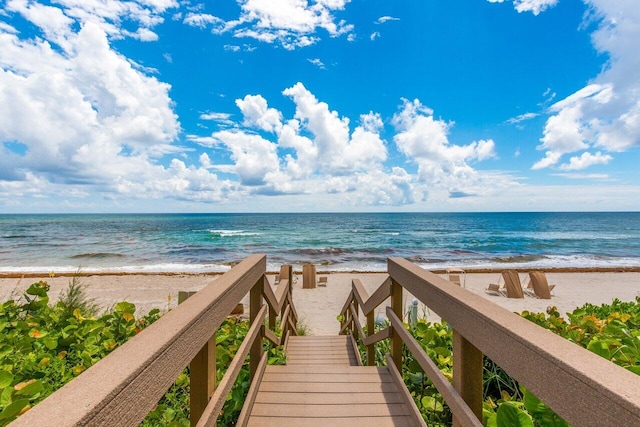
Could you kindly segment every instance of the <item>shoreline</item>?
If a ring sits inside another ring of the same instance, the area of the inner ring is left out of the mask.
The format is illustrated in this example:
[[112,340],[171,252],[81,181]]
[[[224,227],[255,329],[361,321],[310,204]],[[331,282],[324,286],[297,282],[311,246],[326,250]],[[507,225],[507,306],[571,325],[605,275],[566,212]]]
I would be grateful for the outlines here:
[[[38,272],[0,272],[0,279],[43,278],[61,277],[122,276],[162,276],[166,277],[179,276],[219,276],[226,273],[222,271],[200,272],[159,272],[147,271],[143,272],[131,271],[106,271],[86,272],[57,272],[52,275],[48,273]],[[521,273],[533,271],[540,271],[548,273],[640,273],[640,266],[598,267],[599,266],[589,267],[513,267],[506,266],[502,268],[463,268],[464,272],[468,274],[485,274],[500,273],[505,270],[515,270]],[[344,274],[383,274],[387,271],[369,270],[317,270],[315,275]],[[435,274],[446,274],[446,269],[430,269],[429,271]],[[279,271],[271,271],[267,270],[266,275],[277,275]],[[302,270],[293,269],[295,275],[302,275]]]
[[[540,300],[535,298],[511,299],[489,295],[484,291],[490,283],[496,283],[500,275],[498,270],[482,273],[467,271],[465,289],[485,299],[488,304],[493,303],[513,312],[519,313],[526,310],[534,312],[545,312],[549,306],[556,306],[563,315],[586,303],[598,305],[611,303],[615,297],[623,301],[633,301],[640,296],[640,271],[592,269],[545,270],[549,283],[556,285],[552,300]],[[119,301],[127,301],[136,305],[136,315],[142,315],[155,308],[165,312],[177,307],[179,291],[197,291],[216,281],[221,273],[205,273],[191,274],[167,273],[99,274],[83,273],[80,277],[80,283],[84,286],[87,296],[92,299],[105,311]],[[336,318],[351,290],[352,279],[360,279],[370,296],[387,277],[387,272],[317,272],[316,277],[327,277],[327,285],[309,289],[302,289],[302,272],[295,271],[293,298],[302,323],[307,326],[311,335],[336,335],[339,328]],[[0,277],[0,301],[17,298],[35,281],[44,280],[50,285],[49,296],[53,304],[68,287],[75,274],[49,276],[45,274],[19,275],[15,277]],[[419,313],[424,314],[429,322],[440,321],[437,314],[420,303]],[[413,297],[405,292],[402,303],[405,307],[410,304]],[[376,316],[386,317],[383,304],[376,309]],[[274,287],[276,272],[268,272],[267,278]],[[248,313],[248,294],[242,301]],[[521,270],[521,280],[527,275]],[[445,274],[439,273],[440,277],[447,278]]]

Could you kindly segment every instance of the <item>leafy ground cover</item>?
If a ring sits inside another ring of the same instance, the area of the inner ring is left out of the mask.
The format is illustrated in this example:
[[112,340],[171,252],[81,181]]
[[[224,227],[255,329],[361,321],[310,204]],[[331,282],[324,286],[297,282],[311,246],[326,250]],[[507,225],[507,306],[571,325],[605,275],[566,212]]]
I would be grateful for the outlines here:
[[[587,304],[562,317],[556,308],[552,307],[545,313],[522,312],[521,316],[635,373],[640,375],[640,296],[635,301],[625,302],[616,299],[610,304],[599,306]],[[525,426],[548,426],[561,427],[569,425],[525,388],[519,384],[491,360],[484,357],[484,391],[483,424],[490,427]],[[452,420],[451,412],[433,384],[423,373],[419,365],[405,348],[403,356],[403,379],[428,425],[441,426],[450,425]],[[430,358],[436,363],[443,375],[451,380],[453,367],[452,348],[452,333],[446,322],[432,324],[420,318],[411,332]],[[376,344],[376,364],[384,364],[384,356],[389,350],[389,343],[385,341]],[[366,350],[361,346],[362,358],[366,357]],[[385,328],[387,324],[378,324],[375,329]]]
[[[141,317],[135,317],[135,306],[127,302],[117,303],[101,315],[97,315],[98,307],[85,296],[81,284],[74,279],[67,291],[56,304],[50,304],[48,293],[49,287],[45,281],[32,284],[22,296],[3,302],[0,306],[0,426],[6,425],[148,326],[161,316],[161,312],[156,309]],[[189,371],[187,367],[179,376],[151,413],[143,421],[142,426],[189,426]],[[249,322],[230,317],[221,325],[216,336],[217,380],[221,380],[249,328]],[[245,365],[226,401],[218,421],[219,426],[234,425],[249,387],[249,368]],[[265,344],[270,364],[284,364],[284,351]]]
[[[21,297],[0,303],[0,426],[6,425],[162,316],[159,310],[153,310],[144,316],[136,317],[134,304],[121,301],[99,316],[96,306],[84,296],[80,285],[75,280],[57,304],[50,304],[46,282],[33,283]],[[522,312],[523,317],[635,373],[640,375],[640,297],[631,302],[614,301],[608,305],[597,306],[587,304],[562,317],[554,306],[545,313]],[[490,426],[567,426],[564,421],[490,360],[484,359],[484,424]],[[429,425],[451,425],[451,412],[429,379],[424,376],[419,366],[409,353],[405,352],[403,374],[406,384]],[[143,422],[142,426],[189,426],[189,373],[187,367]],[[411,332],[447,378],[452,379],[452,332],[446,323],[430,323],[420,319]],[[217,380],[221,379],[248,330],[248,322],[229,317],[221,326],[216,336]],[[248,371],[245,367],[239,376],[218,420],[218,426],[234,425],[249,387]],[[281,364],[286,359],[283,350],[266,345],[270,364]],[[389,349],[387,341],[376,344],[376,362],[382,364]]]

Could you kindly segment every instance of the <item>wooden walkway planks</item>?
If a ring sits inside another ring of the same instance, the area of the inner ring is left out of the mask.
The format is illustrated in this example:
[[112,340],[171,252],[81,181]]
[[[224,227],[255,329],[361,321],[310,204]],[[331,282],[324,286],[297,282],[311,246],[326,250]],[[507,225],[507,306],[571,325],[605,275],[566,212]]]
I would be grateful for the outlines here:
[[338,365],[355,366],[359,364],[353,346],[347,336],[294,336],[289,338],[286,349],[287,357],[287,365]]
[[290,337],[287,346],[287,366],[267,366],[250,412],[247,426],[298,426],[305,427],[340,425],[349,426],[414,426],[411,410],[386,367],[360,366],[349,336],[329,337]]

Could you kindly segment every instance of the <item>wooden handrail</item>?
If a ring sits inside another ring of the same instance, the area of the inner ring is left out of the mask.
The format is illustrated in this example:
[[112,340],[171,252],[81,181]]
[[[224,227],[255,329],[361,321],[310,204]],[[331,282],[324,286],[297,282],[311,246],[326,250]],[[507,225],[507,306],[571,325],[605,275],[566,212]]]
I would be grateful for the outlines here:
[[[452,410],[455,425],[477,425],[482,409],[482,353],[486,355],[570,423],[576,425],[640,425],[640,377],[497,305],[487,303],[486,299],[459,287],[401,258],[392,258],[388,260],[389,277],[370,297],[359,281],[354,280],[351,291],[341,312],[344,317],[340,332],[363,335],[356,312],[350,308],[354,300],[367,318],[367,335],[361,340],[367,347],[368,365],[373,357],[373,344],[390,336],[395,355],[402,355],[397,346],[404,342]],[[448,322],[453,329],[454,382],[452,386],[439,372],[402,324],[401,293],[393,291],[396,287],[405,289]],[[388,328],[373,334],[373,314],[376,307],[390,297],[393,308],[387,308],[387,315],[392,325]],[[395,357],[390,359],[397,367],[398,361]]]
[[[263,325],[267,310],[262,300],[268,301],[270,321],[284,307],[289,307],[289,313],[295,313],[289,281],[283,280],[275,295],[266,278],[266,255],[252,255],[172,310],[76,378],[11,423],[13,427],[40,425],[55,426],[89,425],[93,426],[138,425],[157,403],[176,378],[192,360],[203,361],[204,370],[197,370],[205,378],[192,378],[192,385],[201,384],[198,393],[206,393],[216,385],[209,381],[215,381],[215,332],[240,301],[250,292],[250,318],[252,324],[228,370],[208,405],[203,405],[205,416],[199,425],[212,425],[249,351],[252,355],[250,362],[252,375],[259,371],[262,359],[262,343],[264,338],[281,343],[295,330],[295,322],[288,318],[281,339]],[[192,425],[196,425],[201,415],[192,413]],[[204,394],[205,403],[212,396]]]
[[[458,334],[501,367],[572,425],[640,425],[640,377],[613,363],[495,304],[489,304],[485,298],[451,284],[447,281],[401,258],[392,258],[387,261],[390,276],[449,323],[454,330],[454,335]],[[459,375],[454,366],[454,379]]]

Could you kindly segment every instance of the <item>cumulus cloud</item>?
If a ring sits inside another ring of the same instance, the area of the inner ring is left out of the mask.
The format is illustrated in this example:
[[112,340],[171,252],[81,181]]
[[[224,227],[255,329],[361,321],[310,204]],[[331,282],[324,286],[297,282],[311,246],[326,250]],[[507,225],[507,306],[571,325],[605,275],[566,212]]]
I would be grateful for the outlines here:
[[571,157],[569,163],[561,165],[559,169],[566,170],[579,170],[584,169],[590,166],[600,164],[608,164],[613,158],[609,155],[605,155],[600,152],[593,154],[588,152],[584,152],[581,156],[577,156]]
[[[384,125],[381,116],[376,112],[363,113],[353,127],[350,119],[330,109],[328,104],[319,100],[300,82],[282,91],[283,95],[290,98],[295,106],[294,116],[286,119],[281,112],[268,106],[267,100],[261,95],[248,95],[235,101],[243,116],[242,122],[233,130],[213,132],[210,137],[190,138],[204,146],[228,150],[231,164],[212,164],[208,156],[200,156],[200,163],[203,168],[218,170],[237,175],[240,184],[253,194],[266,195],[293,195],[340,194],[344,196],[344,203],[356,205],[388,205],[392,206],[411,203],[424,197],[422,185],[416,185],[415,177],[400,167],[386,168],[383,163],[387,160],[387,147],[380,134]],[[477,158],[484,158],[491,154],[483,151],[483,145],[478,143]]]
[[[598,28],[592,36],[593,45],[601,52],[609,54],[610,59],[603,71],[588,85],[551,106],[548,111],[553,115],[546,122],[540,148],[545,151],[545,157],[534,164],[533,169],[539,169],[556,165],[561,159],[563,155],[594,148],[610,152],[622,152],[640,145],[640,76],[637,72],[640,66],[640,58],[637,54],[637,41],[640,37],[640,28],[636,24],[640,19],[640,11],[634,1],[609,2],[602,0],[585,0],[591,9],[590,19],[597,21]],[[580,163],[589,165],[588,161]]]
[[243,124],[246,126],[255,126],[262,130],[269,132],[273,132],[280,129],[282,125],[281,123],[282,115],[279,111],[273,108],[269,108],[266,100],[260,95],[246,95],[244,99],[240,99],[236,100],[236,104],[243,114],[244,118]]
[[394,115],[392,122],[397,131],[394,140],[399,150],[409,159],[418,165],[418,176],[419,180],[454,191],[476,192],[472,189],[483,187],[487,182],[486,177],[471,167],[470,162],[485,160],[495,156],[494,148],[495,144],[492,140],[486,140],[474,141],[467,145],[459,145],[451,144],[448,139],[449,130],[453,123],[434,118],[432,110],[422,105],[418,99],[412,101],[404,100],[401,111]]
[[[201,166],[190,166],[175,158],[165,166],[159,163],[162,157],[183,154],[184,149],[173,145],[180,128],[169,94],[170,86],[147,74],[148,70],[140,67],[111,48],[108,36],[124,36],[125,32],[104,26],[107,18],[117,20],[120,13],[125,13],[113,2],[85,2],[75,5],[61,0],[58,11],[29,2],[13,1],[8,4],[10,13],[18,13],[41,29],[41,35],[25,40],[16,32],[0,32],[0,170],[12,172],[0,174],[0,186],[3,203],[14,197],[48,197],[52,194],[64,197],[85,197],[89,194],[98,194],[109,199],[124,196],[134,198],[183,198],[187,200],[220,201],[233,192],[241,192],[237,184],[222,180],[208,170],[207,158],[201,157]],[[171,6],[173,2],[147,1],[126,6],[133,11],[148,10],[148,14],[141,13],[138,17],[143,30],[158,21],[153,14]],[[43,12],[51,16],[48,22],[42,19]]]
[[237,20],[229,21],[218,32],[233,31],[234,36],[252,38],[267,43],[276,43],[288,50],[304,47],[317,43],[320,39],[316,32],[321,29],[327,32],[331,38],[350,33],[353,29],[352,25],[343,20],[337,20],[333,14],[344,9],[349,0],[327,0],[317,1],[311,4],[303,0],[283,0],[276,2],[271,2],[263,0],[240,0],[241,14]]
[[[379,129],[382,125],[380,118],[374,113],[369,113],[361,117],[362,125],[356,127],[353,133],[349,135],[349,118],[340,118],[338,112],[330,110],[328,104],[318,101],[312,93],[304,87],[303,83],[299,83],[283,91],[284,95],[291,97],[296,105],[294,120],[287,123],[288,128],[293,130],[293,136],[300,136],[299,131],[305,131],[313,136],[312,150],[306,150],[305,155],[313,153],[315,166],[325,172],[338,173],[356,170],[367,169],[385,160],[387,155],[386,147],[379,135]],[[290,142],[285,138],[282,142],[286,145]]]

